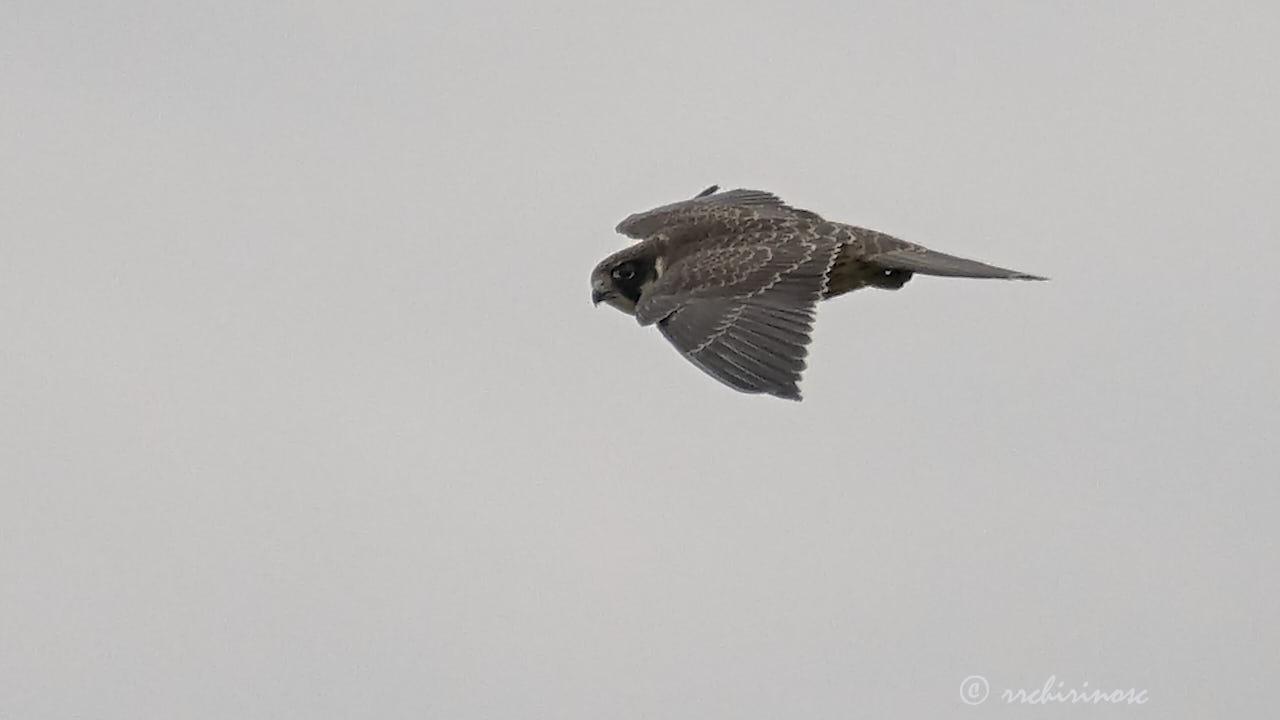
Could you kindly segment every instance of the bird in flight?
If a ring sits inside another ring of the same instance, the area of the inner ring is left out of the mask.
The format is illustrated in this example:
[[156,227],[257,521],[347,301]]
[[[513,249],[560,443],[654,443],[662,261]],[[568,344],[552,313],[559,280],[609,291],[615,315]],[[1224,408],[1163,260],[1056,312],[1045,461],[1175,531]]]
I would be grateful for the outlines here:
[[616,227],[619,233],[641,241],[601,261],[591,273],[592,299],[634,316],[642,326],[654,324],[682,355],[713,378],[741,392],[767,394],[800,401],[799,382],[805,363],[816,303],[865,287],[898,290],[916,274],[954,277],[1040,280],[1044,278],[942,253],[871,230],[826,220],[814,212],[791,207],[770,192],[742,189],[720,192],[716,185],[689,199],[628,216]]

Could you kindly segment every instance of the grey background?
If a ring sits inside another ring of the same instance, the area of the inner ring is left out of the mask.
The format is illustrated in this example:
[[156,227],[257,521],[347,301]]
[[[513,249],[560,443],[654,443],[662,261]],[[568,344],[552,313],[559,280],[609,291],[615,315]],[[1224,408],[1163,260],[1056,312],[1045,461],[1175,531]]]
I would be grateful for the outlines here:
[[[1280,13],[1272,3],[688,3],[634,6],[577,3],[221,4],[8,2],[0,26],[0,577],[0,718],[445,718],[1254,717],[1273,712],[1279,646],[1277,382]],[[680,359],[657,333],[589,300],[589,269],[624,243],[611,229],[627,213],[691,195],[710,183],[771,189],[795,204],[951,252],[1053,277],[1042,285],[919,278],[898,293],[864,291],[821,307],[802,404],[734,394]],[[1144,707],[1004,707],[1001,688],[1039,688],[1051,674],[1074,686],[1147,689]],[[960,702],[959,682],[972,673],[987,676],[994,696],[976,709]]]

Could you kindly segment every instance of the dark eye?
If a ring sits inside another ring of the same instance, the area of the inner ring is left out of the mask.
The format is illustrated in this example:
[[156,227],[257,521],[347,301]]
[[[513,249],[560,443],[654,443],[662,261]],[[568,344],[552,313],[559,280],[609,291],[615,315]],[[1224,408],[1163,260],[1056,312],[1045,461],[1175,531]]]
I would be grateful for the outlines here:
[[634,267],[629,263],[627,263],[614,268],[611,274],[613,278],[624,281],[633,279],[635,276],[635,272]]

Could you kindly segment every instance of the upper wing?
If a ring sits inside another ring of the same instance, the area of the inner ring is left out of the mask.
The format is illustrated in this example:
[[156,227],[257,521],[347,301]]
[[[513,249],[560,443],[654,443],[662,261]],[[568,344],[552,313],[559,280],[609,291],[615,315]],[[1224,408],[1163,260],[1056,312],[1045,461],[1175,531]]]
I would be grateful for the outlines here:
[[638,239],[644,239],[666,229],[676,227],[692,227],[700,224],[760,218],[778,218],[801,217],[818,220],[822,219],[817,214],[789,206],[776,196],[764,191],[740,189],[717,193],[718,186],[712,186],[692,199],[666,205],[647,211],[631,215],[617,225],[617,232]]
[[838,247],[833,238],[816,236],[791,225],[706,244],[673,264],[641,298],[635,313],[641,325],[657,323],[659,330],[690,361],[716,379],[740,391],[750,393],[765,393],[799,401],[798,381],[804,369],[815,306],[822,293]]

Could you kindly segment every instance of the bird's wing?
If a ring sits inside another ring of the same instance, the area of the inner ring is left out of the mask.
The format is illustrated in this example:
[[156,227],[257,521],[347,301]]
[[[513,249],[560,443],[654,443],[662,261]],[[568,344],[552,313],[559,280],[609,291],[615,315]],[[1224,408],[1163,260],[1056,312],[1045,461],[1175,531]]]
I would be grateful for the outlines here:
[[800,217],[816,220],[821,219],[817,214],[790,206],[771,193],[756,190],[740,189],[718,192],[718,186],[711,186],[692,199],[669,204],[629,216],[617,225],[617,232],[636,239],[644,239],[670,228],[693,228],[698,226],[759,218],[785,218]]
[[956,277],[1042,280],[1046,278],[942,253],[876,231],[850,226],[838,226],[852,236],[846,243],[848,255],[885,269],[906,271],[928,275]]
[[822,295],[838,246],[834,239],[789,226],[701,243],[696,251],[674,262],[642,296],[635,312],[641,325],[657,324],[660,331],[686,358],[709,375],[742,392],[771,394],[783,398],[800,400],[798,384],[805,362],[816,303]]

